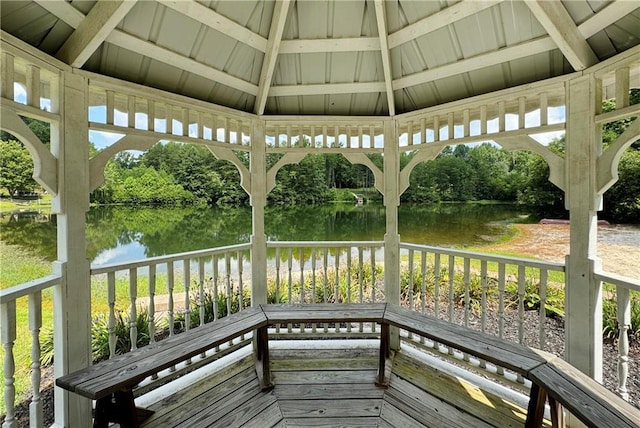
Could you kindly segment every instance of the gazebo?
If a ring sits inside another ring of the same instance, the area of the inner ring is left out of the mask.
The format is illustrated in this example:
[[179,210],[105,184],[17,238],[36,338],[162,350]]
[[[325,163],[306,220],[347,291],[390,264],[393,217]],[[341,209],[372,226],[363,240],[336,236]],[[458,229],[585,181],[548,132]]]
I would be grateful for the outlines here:
[[[546,287],[548,272],[563,271],[566,296],[565,361],[597,381],[602,378],[602,283],[612,284],[616,290],[620,331],[618,392],[625,398],[628,366],[629,291],[640,291],[640,278],[627,278],[604,271],[596,254],[597,215],[604,194],[616,181],[619,158],[640,136],[640,122],[635,120],[616,141],[603,151],[600,131],[605,123],[640,116],[640,105],[629,104],[629,90],[640,87],[640,3],[634,0],[510,1],[426,1],[386,0],[104,1],[1,1],[1,127],[24,143],[33,157],[36,181],[53,196],[53,211],[57,214],[58,254],[53,275],[2,291],[2,341],[4,353],[5,427],[17,426],[12,415],[15,398],[13,348],[16,339],[32,341],[32,426],[41,426],[39,343],[42,289],[54,289],[55,377],[61,377],[91,365],[91,277],[104,274],[112,285],[118,271],[130,275],[130,310],[135,319],[137,273],[140,268],[155,279],[157,265],[166,265],[170,291],[174,283],[173,262],[196,263],[194,273],[182,272],[184,284],[206,276],[205,260],[213,259],[217,276],[235,276],[250,290],[252,307],[267,303],[269,250],[282,254],[311,249],[314,261],[287,267],[302,278],[332,269],[330,248],[345,247],[359,259],[359,267],[370,262],[375,275],[376,249],[381,249],[383,303],[401,304],[400,269],[405,260],[418,272],[420,255],[424,264],[455,269],[459,259],[465,276],[480,270],[485,280],[494,263],[498,283],[505,277],[504,266],[514,266],[523,288],[526,268],[538,270],[540,287]],[[491,141],[509,150],[528,150],[542,155],[550,167],[550,181],[563,191],[570,216],[570,251],[563,264],[516,260],[403,243],[398,232],[398,206],[415,164],[435,158],[446,146]],[[253,225],[251,240],[240,246],[92,269],[86,255],[85,222],[90,192],[101,185],[106,161],[122,150],[145,150],[165,139],[206,146],[216,157],[233,162],[240,174],[243,188],[250,196]],[[280,167],[301,161],[308,153],[338,153],[371,169],[386,210],[386,233],[382,242],[321,243],[271,243],[265,235],[265,207]],[[63,389],[55,388],[55,426],[83,427],[91,422],[90,400]],[[52,144],[47,148],[21,120],[21,115],[50,123]],[[29,337],[17,337],[16,299],[29,296]],[[88,141],[89,132],[117,134],[119,138],[90,159]],[[562,158],[548,149],[540,136],[565,132],[567,153]],[[389,346],[397,351],[410,336],[392,326]],[[415,152],[411,162],[400,170],[400,152]],[[602,100],[615,99],[615,111],[602,113]],[[366,155],[380,153],[385,161],[381,170]],[[268,154],[280,155],[278,163],[267,169]],[[241,163],[238,152],[249,154],[250,168]],[[251,264],[243,282],[242,257]],[[359,331],[377,337],[374,325]],[[218,274],[217,261],[229,270]],[[335,330],[351,332],[351,323]],[[309,334],[304,322],[295,328]],[[113,315],[115,296],[108,301]],[[238,268],[229,267],[237,256]],[[304,294],[295,302],[306,303]]]

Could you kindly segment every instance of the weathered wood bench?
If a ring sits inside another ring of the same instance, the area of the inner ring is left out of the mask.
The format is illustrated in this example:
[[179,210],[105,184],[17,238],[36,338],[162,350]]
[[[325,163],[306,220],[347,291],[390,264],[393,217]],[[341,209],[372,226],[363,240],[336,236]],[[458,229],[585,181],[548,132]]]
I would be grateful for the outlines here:
[[551,412],[552,427],[563,427],[565,423],[562,406],[586,425],[593,428],[604,427],[640,427],[640,411],[595,381],[561,359],[550,354],[517,344],[505,341],[493,336],[388,304],[385,310],[382,325],[389,324],[459,350],[496,365],[513,371],[532,381],[532,385],[525,428],[542,427],[545,404],[548,398]]
[[137,409],[134,402],[133,389],[144,379],[161,371],[243,335],[251,331],[267,327],[267,319],[260,307],[250,308],[208,324],[192,329],[185,333],[173,336],[83,369],[56,379],[56,384],[60,387],[96,401],[94,420],[94,427],[106,428],[109,422],[117,422],[123,427],[136,427],[151,415],[144,409]]
[[519,374],[532,381],[532,385],[525,427],[540,427],[543,421],[545,402],[549,400],[553,427],[564,426],[563,406],[589,427],[640,427],[640,418],[638,410],[559,358],[473,330],[388,304],[342,304],[284,305],[261,305],[230,316],[62,377],[56,380],[56,385],[97,401],[94,427],[106,427],[109,422],[119,422],[123,427],[138,426],[139,420],[146,416],[144,409],[135,409],[133,389],[145,378],[251,331],[255,331],[256,370],[263,390],[272,386],[269,364],[269,339],[268,326],[281,324],[304,323],[349,323],[372,322],[381,325],[379,368],[376,385],[388,386],[391,371],[390,328],[397,327],[466,353]]

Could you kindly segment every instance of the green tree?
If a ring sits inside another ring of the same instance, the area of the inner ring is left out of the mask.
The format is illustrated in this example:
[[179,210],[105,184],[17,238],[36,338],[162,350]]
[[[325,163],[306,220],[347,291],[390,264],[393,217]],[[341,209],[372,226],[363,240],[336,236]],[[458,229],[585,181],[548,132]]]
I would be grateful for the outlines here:
[[8,141],[0,141],[0,187],[5,188],[10,196],[13,196],[16,192],[21,191],[31,192],[38,186],[32,176],[34,171],[33,162],[29,153],[22,143],[14,140]]

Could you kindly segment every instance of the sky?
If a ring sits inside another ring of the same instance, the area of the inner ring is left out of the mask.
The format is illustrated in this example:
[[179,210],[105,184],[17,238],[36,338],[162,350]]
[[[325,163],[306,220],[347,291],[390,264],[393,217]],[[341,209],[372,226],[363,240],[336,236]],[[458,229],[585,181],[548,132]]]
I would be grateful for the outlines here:
[[[103,149],[110,146],[126,135],[101,131],[89,130],[89,139],[97,149]],[[89,110],[89,122],[106,123],[106,106],[91,106]],[[565,110],[564,106],[548,108],[548,124],[561,123],[565,122]],[[565,131],[558,131],[530,136],[543,145],[549,144],[552,140],[562,136]],[[540,122],[540,111],[536,110],[525,115],[525,127],[531,127],[538,126]],[[17,83],[14,86],[14,101],[26,104],[26,92],[24,86]],[[135,118],[135,129],[148,129],[147,115],[143,113],[136,113]],[[128,116],[126,112],[115,110],[114,115],[114,125],[127,126]],[[505,120],[505,130],[517,129],[518,116],[514,114],[507,114]],[[155,119],[154,128],[161,133],[166,132],[166,119]],[[470,121],[470,135],[478,135],[480,131],[480,120]],[[495,133],[498,129],[498,119],[496,118],[487,122],[487,133]],[[182,135],[182,121],[173,120],[173,135]],[[400,135],[399,143],[402,148],[408,146],[409,138],[407,133]],[[382,135],[374,136],[374,147],[383,148]],[[50,110],[50,100],[41,98],[40,107],[46,110]],[[197,137],[197,126],[193,123],[189,128],[188,136]],[[440,131],[440,140],[446,140],[448,136],[448,127],[443,127]],[[463,129],[461,125],[454,128],[454,135],[458,137],[463,135]],[[222,142],[225,136],[224,129],[217,129],[217,139]],[[427,130],[427,142],[434,141],[434,130]],[[203,130],[205,139],[210,139],[212,131],[209,127]],[[370,143],[370,136],[363,136],[363,144],[366,148]],[[230,139],[233,143],[237,140],[236,132],[231,132]],[[415,134],[413,138],[416,144],[420,144],[420,134]],[[274,144],[274,137],[268,135],[267,144]],[[493,140],[487,139],[468,145],[478,145]],[[346,143],[346,136],[339,139],[343,144]]]

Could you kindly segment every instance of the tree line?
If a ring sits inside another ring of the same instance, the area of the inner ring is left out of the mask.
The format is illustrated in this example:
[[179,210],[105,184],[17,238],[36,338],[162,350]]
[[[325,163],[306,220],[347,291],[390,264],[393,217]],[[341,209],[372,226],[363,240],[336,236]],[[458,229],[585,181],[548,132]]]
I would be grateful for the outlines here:
[[[564,213],[564,193],[548,181],[549,169],[543,157],[527,151],[510,152],[490,142],[477,145],[459,145],[446,147],[435,159],[418,164],[411,173],[410,186],[401,197],[401,202],[418,203],[458,202],[485,200],[512,202],[532,207],[540,207],[556,213]],[[154,205],[248,205],[249,197],[240,186],[240,178],[236,167],[227,161],[217,159],[205,146],[169,142],[159,143],[140,155],[122,152],[109,161],[105,170],[105,183],[91,194],[91,202],[98,204]],[[354,200],[352,192],[366,193],[369,198],[381,197],[373,189],[374,182],[373,173],[365,166],[352,164],[340,154],[308,154],[301,162],[284,166],[278,171],[275,188],[268,194],[268,203],[281,204],[313,204],[336,200]],[[636,142],[624,154],[620,162],[618,182],[605,193],[603,217],[613,222],[640,223],[640,143]],[[27,150],[9,134],[3,132],[0,138],[0,186],[11,195],[35,190],[37,186],[31,175],[34,169]],[[630,119],[606,124],[602,133],[605,148],[630,125]],[[24,118],[27,124],[42,141],[49,142],[49,126],[35,120]],[[551,142],[548,148],[563,157],[565,149],[564,137]],[[400,169],[405,168],[416,152],[406,152],[400,155]],[[383,155],[369,154],[371,162],[383,170]],[[281,155],[271,154],[266,158],[269,169],[277,162]],[[249,167],[249,153],[237,152],[240,161]],[[631,96],[632,103],[640,102],[640,90],[633,90]],[[615,109],[615,103],[605,101],[603,111]],[[98,151],[91,144],[90,156]]]

